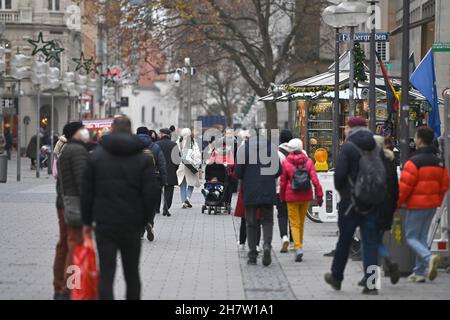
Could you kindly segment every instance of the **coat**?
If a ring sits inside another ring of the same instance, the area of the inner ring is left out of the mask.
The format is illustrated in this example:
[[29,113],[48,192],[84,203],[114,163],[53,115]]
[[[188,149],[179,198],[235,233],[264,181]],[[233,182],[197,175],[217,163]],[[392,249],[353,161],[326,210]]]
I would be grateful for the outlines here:
[[176,143],[172,141],[168,136],[167,138],[163,138],[159,141],[157,143],[160,147],[164,156],[166,161],[167,179],[167,185],[172,186],[178,185],[177,171],[179,166],[180,160],[180,152]]
[[356,180],[359,170],[359,163],[361,156],[357,149],[348,142],[350,141],[357,145],[361,149],[365,151],[371,151],[375,149],[376,143],[372,132],[365,128],[355,128],[350,131],[350,134],[346,141],[342,146],[337,158],[334,177],[335,188],[340,193],[341,199],[347,202],[350,201],[350,184],[348,178],[352,179],[352,182]]
[[58,160],[58,177],[62,185],[62,194],[68,196],[81,196],[83,176],[85,170],[87,166],[89,154],[86,145],[81,142],[73,140],[69,140],[69,142],[65,145],[64,150]]
[[397,205],[399,193],[399,185],[398,180],[397,167],[395,161],[395,156],[393,151],[385,149],[384,151],[385,157],[383,162],[385,166],[386,171],[386,175],[387,189],[386,198],[380,206],[379,217],[379,229],[385,231],[390,230],[392,225],[393,221],[394,214],[397,208]]
[[314,198],[312,187],[307,191],[294,191],[291,186],[294,176],[297,167],[304,167],[308,172],[310,179],[314,188],[317,199],[323,199],[323,191],[315,169],[314,162],[302,153],[299,154],[291,153],[287,157],[283,163],[282,168],[283,168],[280,180],[280,200],[284,202],[311,202]]
[[270,144],[265,137],[260,136],[259,138],[253,137],[238,149],[237,162],[235,166],[234,173],[236,178],[243,180],[244,198],[244,206],[250,206],[274,205],[277,203],[276,180],[281,174],[281,167],[278,154],[278,148]]
[[406,163],[402,172],[400,180],[400,191],[398,207],[405,205],[409,209],[428,209],[440,207],[447,192],[449,187],[449,181],[448,170],[442,161],[434,154],[435,150],[433,147],[425,147],[417,150],[416,154]]
[[[37,158],[36,152],[37,146],[37,139],[35,134],[30,140],[28,146],[27,145],[26,155],[29,159],[36,160]],[[40,141],[40,145],[42,148],[43,144],[43,139],[41,136]]]
[[[188,186],[192,186],[198,188],[201,186],[200,179],[200,173],[195,174],[190,170],[181,162],[177,171],[178,184],[181,185],[185,178]],[[181,142],[182,143],[178,142],[178,147],[182,155],[186,148],[192,148],[197,158],[201,162],[202,155],[197,143],[192,140],[192,146],[186,146],[186,141],[190,139],[186,139]]]
[[165,156],[161,149],[159,145],[153,142],[149,135],[143,134],[139,134],[138,137],[149,149],[151,152],[155,160],[157,173],[157,177],[159,181],[161,186],[162,186],[166,185],[167,181],[167,172],[166,161]]
[[98,146],[91,154],[84,177],[82,200],[82,216],[84,225],[91,225],[95,222],[97,230],[115,230],[140,231],[148,223],[155,208],[160,190],[156,177],[154,163],[151,157],[143,151],[148,147],[135,136],[124,134],[111,134],[102,138]]

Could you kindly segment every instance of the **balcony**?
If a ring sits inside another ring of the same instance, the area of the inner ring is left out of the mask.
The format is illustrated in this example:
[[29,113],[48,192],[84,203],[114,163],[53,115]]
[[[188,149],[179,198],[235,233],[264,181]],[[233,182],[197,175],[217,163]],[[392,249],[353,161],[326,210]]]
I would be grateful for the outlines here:
[[31,23],[32,21],[32,9],[30,8],[25,8],[17,11],[5,10],[0,10],[0,23],[6,23],[4,24],[13,23]]

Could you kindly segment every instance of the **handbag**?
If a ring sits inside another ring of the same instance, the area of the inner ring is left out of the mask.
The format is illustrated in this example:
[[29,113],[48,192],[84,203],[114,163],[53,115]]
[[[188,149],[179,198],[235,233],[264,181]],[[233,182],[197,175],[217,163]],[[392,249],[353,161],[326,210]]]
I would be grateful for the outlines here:
[[[80,196],[69,196],[64,194],[64,190],[62,178],[63,174],[62,173],[61,168],[59,168],[59,173],[58,178],[60,179],[60,183],[62,192],[62,196],[64,207],[64,218],[65,222],[68,226],[75,227],[82,227],[83,225],[82,221],[81,208],[81,200]],[[59,165],[59,160],[58,163]]]
[[79,268],[80,272],[80,279],[79,288],[75,288],[71,290],[71,300],[97,300],[98,296],[98,291],[99,273],[97,267],[96,257],[93,240],[85,235],[83,244],[75,247],[73,255],[73,264]]
[[197,174],[198,173],[202,162],[201,157],[196,157],[197,153],[195,149],[195,145],[191,142],[191,148],[188,149],[184,149],[182,155],[182,162],[193,174]]

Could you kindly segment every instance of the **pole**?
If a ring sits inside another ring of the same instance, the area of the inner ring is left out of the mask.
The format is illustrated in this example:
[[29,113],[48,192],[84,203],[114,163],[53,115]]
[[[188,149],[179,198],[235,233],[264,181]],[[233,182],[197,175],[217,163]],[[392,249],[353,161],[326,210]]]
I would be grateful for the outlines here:
[[53,166],[53,159],[54,155],[53,151],[54,145],[54,94],[52,91],[51,100],[51,120],[50,124],[51,128],[50,133],[51,131],[51,139],[50,137],[51,144],[50,157],[48,165],[48,173],[50,174],[54,173],[52,172]]
[[333,160],[333,167],[335,167],[337,158],[339,151],[340,124],[339,122],[340,116],[340,53],[339,28],[336,28],[336,32],[335,55],[335,96],[333,114],[333,157],[332,162]]
[[400,149],[401,165],[403,166],[409,158],[409,89],[410,85],[409,78],[410,74],[409,65],[410,39],[409,37],[410,23],[410,0],[403,0],[403,25],[402,34],[403,38],[402,51],[402,89],[401,100],[400,123]]
[[188,99],[187,122],[187,126],[188,128],[192,128],[192,117],[191,102],[192,86],[191,88],[192,82],[192,69],[190,65],[188,68]]
[[40,110],[41,106],[40,93],[40,85],[38,85],[37,96],[37,116],[36,120],[37,122],[36,141],[36,178],[40,178]]
[[376,70],[376,62],[375,58],[376,44],[375,40],[376,32],[376,17],[375,6],[378,1],[370,1],[372,18],[371,34],[370,47],[370,75],[369,98],[369,127],[371,131],[375,133],[376,129],[376,80],[375,76]]
[[22,81],[18,80],[18,88],[17,109],[17,182],[21,182],[21,128],[22,126],[20,112],[20,102],[21,86],[21,82]]
[[354,45],[355,27],[351,27],[350,38],[350,65],[349,86],[349,93],[350,91],[349,97],[350,113],[350,117],[354,117],[355,116],[355,112],[356,106],[355,108],[354,91],[354,55],[353,51],[354,49]]

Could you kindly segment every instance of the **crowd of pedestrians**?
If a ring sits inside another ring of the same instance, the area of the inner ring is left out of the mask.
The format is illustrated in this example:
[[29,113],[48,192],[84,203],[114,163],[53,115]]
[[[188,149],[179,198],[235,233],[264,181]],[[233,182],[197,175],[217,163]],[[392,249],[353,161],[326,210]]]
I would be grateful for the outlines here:
[[[73,249],[95,234],[100,271],[98,299],[114,299],[113,289],[117,252],[120,252],[127,289],[125,298],[135,300],[141,297],[139,265],[142,238],[146,231],[149,242],[154,240],[155,217],[162,209],[162,216],[170,218],[175,186],[179,186],[182,209],[192,208],[192,194],[201,184],[203,163],[218,163],[226,165],[230,188],[238,190],[235,216],[242,218],[238,243],[241,250],[248,246],[248,266],[257,265],[260,253],[264,267],[271,265],[274,219],[274,210],[276,206],[281,243],[279,252],[287,254],[291,243],[295,263],[303,263],[305,219],[311,204],[322,206],[324,194],[314,163],[303,148],[303,142],[287,130],[282,131],[277,142],[263,130],[241,131],[239,138],[228,129],[222,139],[212,139],[206,148],[207,160],[196,140],[198,133],[188,128],[179,130],[179,138],[172,137],[176,128],[166,128],[156,131],[141,126],[133,135],[131,121],[125,116],[114,118],[111,131],[89,148],[89,134],[81,122],[71,122],[66,125],[55,147],[54,175],[57,179],[57,209],[60,233],[54,263],[54,285],[55,299],[69,299],[70,291],[67,286],[68,268],[72,263]],[[396,162],[390,139],[374,135],[366,126],[366,119],[356,117],[349,120],[345,131],[346,139],[337,158],[334,174],[334,182],[341,199],[338,208],[338,223],[339,235],[330,272],[325,275],[325,281],[336,290],[340,291],[355,232],[359,228],[361,235],[361,252],[364,269],[361,285],[363,294],[377,294],[379,289],[370,283],[373,267],[385,262],[393,285],[399,281],[399,266],[390,256],[383,242],[384,233],[391,229],[394,213],[399,209],[407,210],[406,221],[406,241],[417,255],[416,266],[409,279],[414,282],[436,279],[439,257],[430,253],[426,241],[431,222],[449,187],[448,171],[433,146],[434,134],[430,128],[419,128],[416,135],[417,153],[405,164],[399,181]],[[231,203],[232,191],[225,195],[225,203]],[[205,198],[216,189],[203,190]],[[214,176],[210,182],[218,182]]]

